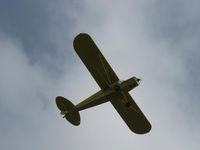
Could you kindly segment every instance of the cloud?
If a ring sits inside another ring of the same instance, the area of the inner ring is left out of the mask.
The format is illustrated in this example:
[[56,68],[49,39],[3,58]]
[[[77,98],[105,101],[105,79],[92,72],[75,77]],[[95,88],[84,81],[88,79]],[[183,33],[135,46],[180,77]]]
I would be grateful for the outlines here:
[[[54,95],[52,90],[54,89],[52,85],[54,81],[48,76],[46,76],[46,72],[42,70],[41,66],[30,64],[26,56],[23,51],[23,48],[21,44],[18,40],[11,38],[3,34],[0,39],[0,50],[0,64],[1,68],[0,81],[1,82],[0,89],[0,99],[1,107],[0,111],[1,117],[1,123],[0,127],[1,133],[1,144],[4,149],[11,149],[15,147],[22,148],[27,143],[31,144],[27,137],[32,137],[34,130],[39,130],[38,126],[41,121],[40,115],[44,117],[45,112],[47,112],[49,106],[52,101]],[[8,145],[8,141],[12,141],[12,144]]]
[[[25,1],[10,4],[6,1],[0,2],[5,5],[0,5],[1,14],[0,27],[1,31],[0,44],[0,64],[1,68],[0,81],[0,113],[1,117],[0,132],[0,144],[5,149],[47,149],[145,149],[197,149],[199,145],[196,140],[199,134],[199,91],[199,60],[198,43],[199,35],[198,25],[199,15],[198,2],[194,1],[189,3],[177,1],[161,2],[153,0],[148,2],[134,1],[95,1],[85,0],[81,2],[77,1],[60,1],[55,2],[51,1]],[[74,37],[80,32],[86,32],[90,34],[121,80],[135,75],[143,79],[142,85],[130,92],[133,97],[149,119],[152,124],[152,131],[148,134],[140,136],[132,133],[127,127],[112,106],[108,103],[81,112],[81,123],[80,127],[75,127],[62,119],[55,105],[54,98],[58,95],[64,96],[76,104],[100,89],[73,50],[72,43]]]

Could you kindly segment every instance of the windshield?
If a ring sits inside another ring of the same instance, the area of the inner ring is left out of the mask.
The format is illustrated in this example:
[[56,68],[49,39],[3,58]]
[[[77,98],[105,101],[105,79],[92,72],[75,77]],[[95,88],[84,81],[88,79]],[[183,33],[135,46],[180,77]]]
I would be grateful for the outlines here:
[[124,80],[121,80],[117,81],[117,83],[121,84],[123,81]]

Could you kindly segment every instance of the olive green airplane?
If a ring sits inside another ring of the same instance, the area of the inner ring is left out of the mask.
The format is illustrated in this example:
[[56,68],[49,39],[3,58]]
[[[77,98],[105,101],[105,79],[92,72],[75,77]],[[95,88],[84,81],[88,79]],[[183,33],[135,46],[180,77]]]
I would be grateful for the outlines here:
[[101,90],[89,97],[75,106],[72,102],[61,96],[56,96],[56,102],[57,106],[61,112],[60,112],[68,121],[74,125],[78,126],[80,123],[80,118],[79,111],[101,104],[110,101],[111,103],[125,122],[132,132],[139,134],[145,134],[151,130],[151,125],[140,109],[132,98],[128,92],[139,85],[140,79],[133,77],[129,79],[124,81],[120,81],[117,76],[100,51],[92,39],[88,34],[82,33],[75,37],[73,44],[74,48],[76,52],[91,74],[101,89]]

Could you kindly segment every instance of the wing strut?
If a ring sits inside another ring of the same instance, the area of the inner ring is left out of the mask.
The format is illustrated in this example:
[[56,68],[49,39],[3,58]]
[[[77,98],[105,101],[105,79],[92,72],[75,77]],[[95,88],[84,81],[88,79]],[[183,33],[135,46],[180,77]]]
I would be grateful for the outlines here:
[[106,75],[109,82],[109,86],[111,83],[111,81],[108,75],[108,73],[103,62],[101,57],[99,53],[98,54],[98,55],[100,59],[102,65],[104,69]]
[[[101,73],[102,72],[97,71],[99,70],[97,68],[96,70],[105,82],[106,83],[108,87],[110,87],[110,83],[107,82],[107,81]],[[109,81],[109,80],[108,79],[108,81]]]

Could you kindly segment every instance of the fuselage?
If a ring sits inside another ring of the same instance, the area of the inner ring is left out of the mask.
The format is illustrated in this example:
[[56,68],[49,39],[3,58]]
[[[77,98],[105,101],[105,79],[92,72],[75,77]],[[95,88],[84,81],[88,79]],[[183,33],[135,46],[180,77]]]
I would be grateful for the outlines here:
[[80,103],[76,105],[76,108],[78,111],[86,109],[90,107],[92,107],[106,102],[109,101],[109,97],[118,92],[128,92],[139,85],[139,80],[141,80],[135,77],[133,77],[129,79],[124,81],[120,81],[120,80],[115,83],[111,84],[108,89],[102,90],[101,90],[97,92]]
[[124,81],[118,81],[115,83],[111,85],[111,89],[112,88],[116,91],[123,91],[128,92],[139,85],[140,83],[139,84],[139,79],[135,77],[133,77],[129,79]]

